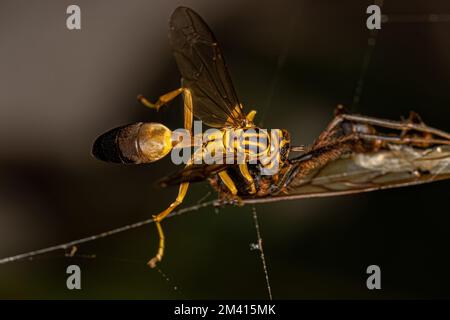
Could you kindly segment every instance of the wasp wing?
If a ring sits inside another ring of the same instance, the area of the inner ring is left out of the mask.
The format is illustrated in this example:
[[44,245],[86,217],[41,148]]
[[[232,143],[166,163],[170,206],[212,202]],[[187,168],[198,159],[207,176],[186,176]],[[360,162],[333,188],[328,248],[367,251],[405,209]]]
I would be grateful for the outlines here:
[[193,114],[211,127],[222,127],[227,126],[240,127],[245,124],[245,116],[242,111],[242,107],[235,92],[219,45],[212,32],[200,16],[189,8],[179,7],[173,13],[170,20],[170,39],[176,61],[182,77],[182,86],[188,90],[192,96]]
[[194,164],[189,166],[171,175],[165,177],[161,179],[158,183],[161,187],[164,187],[173,185],[177,185],[184,182],[199,182],[205,180],[212,175],[224,170],[231,165],[227,164]]
[[396,145],[387,150],[369,153],[354,153],[331,162],[321,168],[317,169],[305,176],[296,176],[290,183],[285,193],[262,198],[245,199],[244,203],[257,203],[318,197],[325,197],[358,193],[421,184],[450,178],[450,146],[440,146],[424,149]]

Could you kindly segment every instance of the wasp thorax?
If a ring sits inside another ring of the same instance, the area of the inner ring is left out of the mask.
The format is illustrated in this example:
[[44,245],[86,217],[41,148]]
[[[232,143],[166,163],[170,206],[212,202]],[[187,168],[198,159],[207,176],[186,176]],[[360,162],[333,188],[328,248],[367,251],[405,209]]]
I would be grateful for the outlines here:
[[92,153],[97,158],[104,161],[119,163],[150,163],[159,160],[168,154],[172,150],[171,130],[159,123],[136,123],[113,129],[98,137],[94,144]]

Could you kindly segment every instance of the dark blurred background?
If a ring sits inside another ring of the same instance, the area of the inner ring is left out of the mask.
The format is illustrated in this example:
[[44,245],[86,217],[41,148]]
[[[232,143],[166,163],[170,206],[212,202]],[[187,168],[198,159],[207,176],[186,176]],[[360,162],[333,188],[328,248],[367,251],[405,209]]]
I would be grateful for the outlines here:
[[[143,107],[135,99],[139,92],[152,99],[179,86],[179,74],[167,39],[169,14],[179,5],[191,6],[208,22],[222,46],[237,91],[247,110],[257,108],[266,128],[288,128],[296,144],[310,144],[331,119],[335,106],[340,103],[361,114],[397,119],[415,109],[428,125],[450,131],[450,29],[448,1],[385,1],[381,12],[389,17],[377,36],[363,80],[359,103],[352,103],[367,53],[370,34],[366,27],[366,8],[372,1],[179,1],[47,0],[43,1],[1,0],[0,12],[0,258],[76,239],[145,219],[165,208],[176,196],[177,189],[159,189],[154,182],[175,169],[168,158],[152,165],[124,166],[103,163],[90,156],[91,145],[97,135],[119,125],[140,121],[161,122],[174,129],[182,125],[181,101],[157,113]],[[447,199],[450,180],[427,185],[342,197],[257,205],[274,298],[448,298],[450,258],[448,252],[450,219]],[[218,209],[208,208],[166,220],[167,250],[161,269],[167,276],[148,268],[145,263],[156,251],[157,236],[154,226],[150,225],[79,246],[79,255],[96,254],[96,258],[64,258],[64,252],[59,251],[32,260],[0,265],[0,298],[135,298],[144,299],[187,298],[267,298],[267,292],[259,253],[249,249],[256,237],[250,206]],[[66,27],[66,7],[74,2],[81,7],[82,31],[69,31]],[[66,290],[66,266],[79,264],[82,271],[82,290]],[[381,266],[382,290],[370,291],[366,288],[366,267],[372,264]],[[205,183],[192,186],[184,206],[195,204],[212,188]]]

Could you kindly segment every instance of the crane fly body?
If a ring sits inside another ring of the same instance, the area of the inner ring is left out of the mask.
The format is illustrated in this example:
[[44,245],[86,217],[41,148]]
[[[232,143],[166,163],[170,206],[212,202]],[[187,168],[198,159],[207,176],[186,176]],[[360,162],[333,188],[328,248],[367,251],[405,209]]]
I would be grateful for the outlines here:
[[[219,45],[212,32],[200,16],[189,8],[179,7],[171,15],[169,36],[177,65],[182,77],[181,87],[161,96],[154,104],[142,96],[137,97],[146,106],[157,111],[179,95],[183,95],[184,117],[184,129],[190,138],[186,138],[177,130],[173,131],[159,123],[134,123],[110,130],[97,138],[93,147],[93,156],[104,161],[130,164],[151,163],[164,157],[176,149],[197,147],[183,169],[162,179],[161,186],[178,185],[179,189],[177,199],[154,218],[159,237],[159,247],[157,253],[148,263],[152,268],[163,258],[165,242],[161,221],[184,201],[190,183],[207,180],[219,194],[219,199],[224,203],[258,203],[316,197],[342,195],[417,184],[450,178],[450,134],[443,131],[426,126],[417,114],[411,113],[408,119],[401,121],[386,120],[346,113],[342,106],[338,106],[331,122],[310,147],[291,146],[290,135],[285,129],[272,129],[274,136],[254,124],[255,110],[246,114],[236,94]],[[192,135],[194,117],[217,131],[209,138],[198,142],[197,135]],[[201,162],[205,153],[214,154],[216,161],[212,163]],[[237,159],[236,153],[241,155],[240,161],[227,161]],[[229,138],[238,132],[238,139]]]

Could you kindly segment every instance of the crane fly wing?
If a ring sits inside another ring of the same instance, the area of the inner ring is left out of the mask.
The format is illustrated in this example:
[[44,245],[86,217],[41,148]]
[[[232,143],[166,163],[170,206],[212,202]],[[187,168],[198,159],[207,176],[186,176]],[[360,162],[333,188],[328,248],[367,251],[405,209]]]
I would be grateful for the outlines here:
[[182,86],[189,91],[192,96],[193,106],[193,114],[211,127],[222,127],[226,126],[239,127],[245,125],[245,116],[242,111],[242,107],[239,101],[228,73],[220,47],[212,32],[200,16],[189,8],[179,7],[173,13],[170,20],[170,39],[176,61],[182,77]]
[[354,153],[331,162],[323,167],[312,172],[305,176],[295,176],[290,183],[285,194],[279,194],[259,199],[245,199],[244,202],[251,203],[268,202],[295,199],[344,195],[419,184],[446,179],[450,179],[450,146],[441,146],[425,149],[420,149],[407,146],[401,146],[397,145],[388,150],[370,153]]

